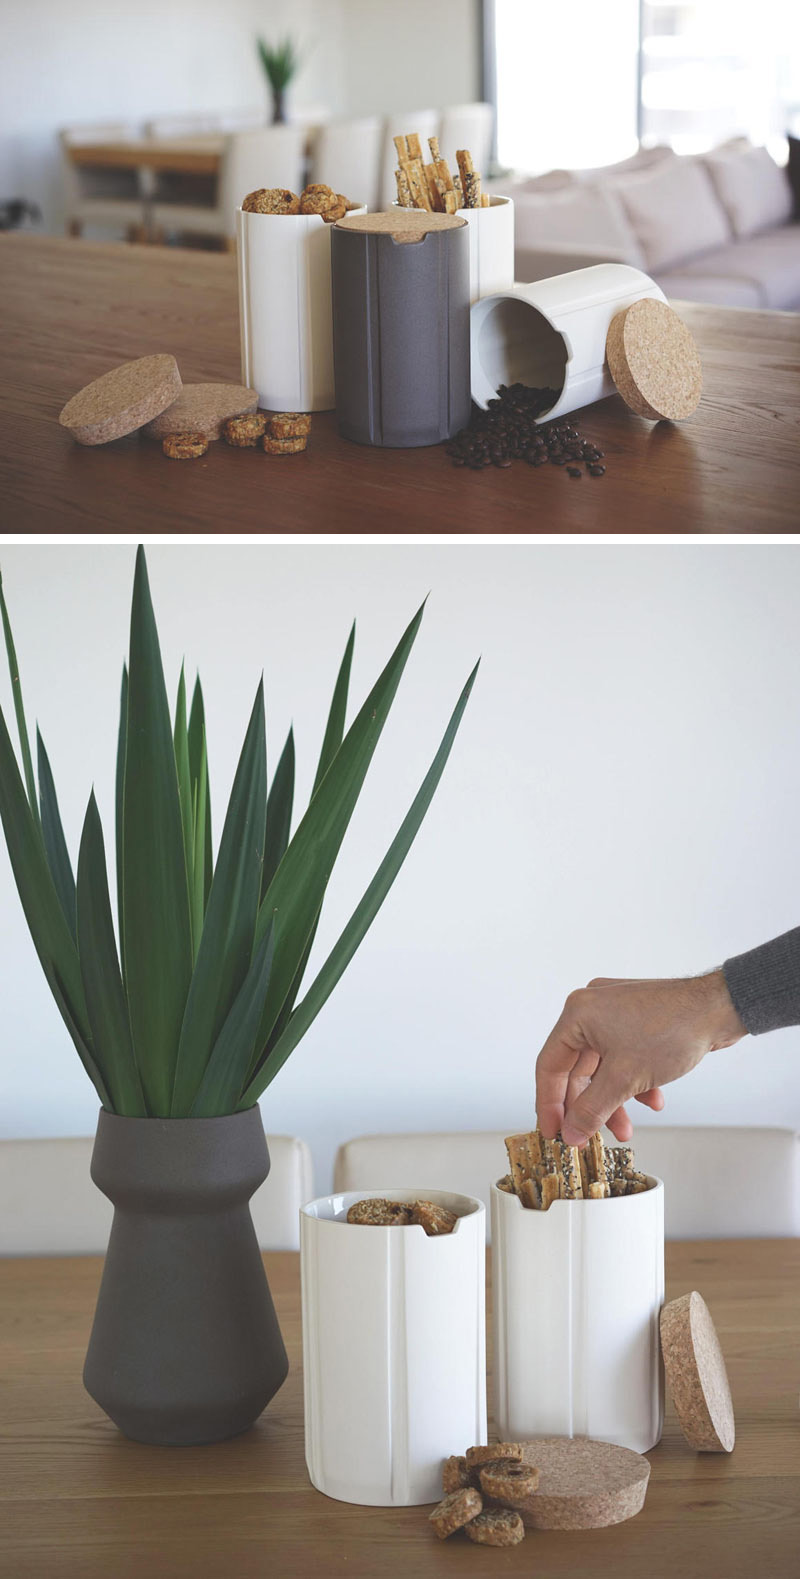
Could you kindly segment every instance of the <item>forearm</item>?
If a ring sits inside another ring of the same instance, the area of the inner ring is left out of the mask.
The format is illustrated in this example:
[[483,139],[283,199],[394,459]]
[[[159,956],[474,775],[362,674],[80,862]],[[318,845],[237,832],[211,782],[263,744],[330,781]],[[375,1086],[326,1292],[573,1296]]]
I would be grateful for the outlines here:
[[751,1034],[757,1035],[777,1028],[800,1024],[800,926],[762,945],[725,961],[723,971],[731,998],[741,1020]]

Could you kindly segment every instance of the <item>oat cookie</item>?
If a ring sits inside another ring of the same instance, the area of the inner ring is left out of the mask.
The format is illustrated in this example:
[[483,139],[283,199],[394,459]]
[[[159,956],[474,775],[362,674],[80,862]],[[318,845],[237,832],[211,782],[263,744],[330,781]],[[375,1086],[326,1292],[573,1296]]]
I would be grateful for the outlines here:
[[234,447],[255,447],[266,430],[267,417],[262,413],[256,412],[250,414],[227,419],[223,426],[223,435],[227,443]]
[[266,214],[296,214],[301,211],[301,199],[289,189],[279,189],[257,189],[246,196],[242,203],[242,211]]
[[451,1493],[442,1500],[428,1517],[439,1539],[445,1539],[459,1529],[467,1525],[481,1513],[483,1505],[480,1493],[472,1488],[466,1487]]
[[411,1220],[412,1224],[421,1224],[427,1236],[438,1236],[452,1233],[458,1219],[455,1213],[437,1204],[426,1201],[416,1201],[414,1205]]
[[348,201],[343,195],[335,193],[331,188],[321,183],[313,183],[305,188],[300,200],[300,212],[304,214],[319,214],[327,223],[334,223],[343,218],[348,210]]
[[370,1198],[353,1203],[347,1213],[347,1222],[353,1224],[381,1226],[408,1225],[411,1220],[412,1203],[397,1202],[379,1198]]
[[444,1493],[448,1494],[464,1488],[470,1485],[469,1474],[464,1456],[453,1455],[444,1460],[442,1472],[442,1488]]
[[468,1449],[466,1453],[466,1464],[469,1469],[502,1460],[512,1460],[521,1461],[523,1457],[523,1445],[518,1443],[494,1443],[483,1445],[477,1445]]
[[491,1546],[514,1546],[523,1540],[525,1533],[525,1527],[519,1514],[510,1509],[490,1509],[471,1520],[466,1526],[466,1534],[474,1542]]
[[165,437],[162,442],[163,453],[168,457],[182,460],[194,458],[198,458],[207,452],[209,445],[209,439],[203,435],[192,433],[175,433]]
[[307,436],[310,432],[311,426],[311,413],[286,412],[272,414],[268,420],[269,432],[272,437],[282,439],[293,437]]
[[481,1468],[479,1472],[481,1489],[487,1496],[508,1506],[514,1507],[525,1501],[537,1488],[539,1480],[539,1470],[533,1466],[521,1461],[511,1460],[500,1460],[488,1464]]
[[263,449],[269,454],[275,455],[300,453],[305,450],[308,438],[304,435],[286,438],[276,438],[269,434],[265,434],[262,440]]

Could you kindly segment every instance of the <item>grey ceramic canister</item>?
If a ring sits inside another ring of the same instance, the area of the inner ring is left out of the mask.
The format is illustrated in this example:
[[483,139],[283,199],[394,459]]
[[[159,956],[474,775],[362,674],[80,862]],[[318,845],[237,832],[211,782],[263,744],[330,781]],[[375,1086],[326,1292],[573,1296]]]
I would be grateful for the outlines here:
[[115,1211],[84,1372],[85,1388],[125,1435],[140,1441],[165,1445],[204,1444],[236,1435],[251,1426],[287,1376],[288,1363],[248,1205],[250,1198],[269,1173],[269,1156],[258,1106],[238,1114],[204,1119],[127,1118],[101,1111],[91,1166],[92,1180],[114,1204]]
[[459,217],[413,210],[395,210],[391,213],[352,215],[334,226],[331,240],[334,362],[337,419],[341,435],[364,444],[394,447],[430,446],[445,440],[467,424],[471,413],[469,244],[467,223]]

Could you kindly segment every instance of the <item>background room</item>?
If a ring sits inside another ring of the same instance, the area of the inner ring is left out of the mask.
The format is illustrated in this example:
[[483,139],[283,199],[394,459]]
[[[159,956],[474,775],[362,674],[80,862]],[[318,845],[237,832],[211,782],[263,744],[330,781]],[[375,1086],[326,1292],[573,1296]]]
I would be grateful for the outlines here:
[[[292,721],[297,745],[297,808],[306,805],[334,677],[353,615],[357,622],[350,719],[414,611],[430,590],[425,619],[332,878],[310,969],[322,963],[375,871],[427,768],[459,690],[479,654],[482,667],[445,775],[406,864],[357,956],[310,1031],[261,1101],[267,1132],[300,1135],[313,1149],[316,1191],[328,1189],[336,1145],[370,1131],[519,1130],[533,1122],[534,1059],[568,992],[595,974],[676,975],[700,972],[797,924],[800,853],[795,831],[800,762],[793,720],[800,669],[797,555],[779,546],[375,546],[173,547],[152,544],[147,553],[168,689],[174,697],[181,661],[201,672],[206,697],[215,843],[258,677],[265,672],[269,773]],[[30,726],[38,718],[48,747],[73,860],[91,785],[96,789],[113,877],[113,784],[119,680],[126,649],[134,549],[106,546],[5,546],[2,566]],[[92,1135],[98,1106],[46,986],[26,927],[3,844],[0,850],[0,1001],[3,1005],[2,1137]],[[666,1090],[665,1123],[800,1126],[795,1029],[711,1055],[689,1076]],[[13,732],[11,690],[4,670],[0,700]],[[636,1126],[662,1121],[634,1104]]]

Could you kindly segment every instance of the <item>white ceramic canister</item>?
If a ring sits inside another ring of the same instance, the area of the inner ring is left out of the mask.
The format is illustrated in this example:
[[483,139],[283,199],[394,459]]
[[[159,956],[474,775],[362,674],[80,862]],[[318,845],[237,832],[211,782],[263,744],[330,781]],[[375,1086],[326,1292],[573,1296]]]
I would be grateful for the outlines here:
[[[259,406],[267,410],[308,412],[331,409],[335,405],[333,359],[330,248],[330,226],[318,215],[269,215],[247,212],[239,208],[236,213],[242,382],[258,391]],[[364,206],[351,212],[366,212]]]
[[[480,1200],[446,1191],[372,1190],[332,1195],[302,1207],[300,1221],[306,1464],[313,1486],[332,1498],[358,1504],[381,1506],[417,1505],[440,1500],[442,1459],[487,1440],[485,1346],[485,1209]],[[453,1234],[429,1238],[421,1226],[383,1227],[347,1224],[346,1213],[353,1203],[372,1195],[395,1201],[426,1199],[447,1207],[459,1215]]]
[[606,361],[606,337],[613,316],[643,296],[666,301],[660,288],[643,270],[624,264],[607,262],[482,297],[471,309],[471,388],[473,401],[484,409],[501,384],[521,383],[534,388],[555,388],[559,399],[539,420],[550,420],[617,392]]
[[[487,208],[461,208],[457,210],[458,217],[466,220],[469,228],[470,301],[472,305],[486,295],[514,291],[514,201],[506,196],[492,195]],[[401,207],[395,202],[392,207]]]
[[645,1453],[660,1440],[663,1421],[663,1376],[659,1340],[659,1316],[664,1298],[664,1250],[663,1183],[653,1179],[652,1188],[635,1195],[604,1200],[554,1201],[547,1211],[527,1210],[516,1196],[492,1186],[495,1399],[497,1432],[501,1440],[518,1440],[540,1435],[587,1436]]

